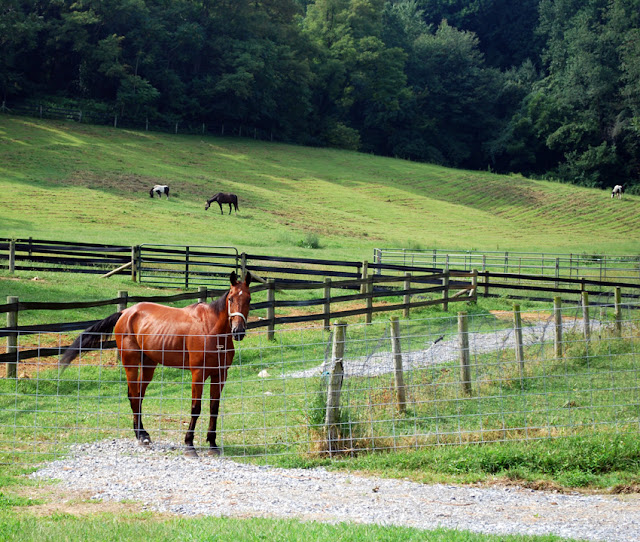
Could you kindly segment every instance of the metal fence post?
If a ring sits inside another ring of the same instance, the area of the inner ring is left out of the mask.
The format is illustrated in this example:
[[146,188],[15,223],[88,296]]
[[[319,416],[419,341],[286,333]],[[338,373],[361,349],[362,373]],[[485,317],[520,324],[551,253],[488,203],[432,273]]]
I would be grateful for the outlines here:
[[[17,370],[18,358],[17,360],[18,348],[17,344],[18,334],[17,333],[11,333],[7,335],[7,353],[11,354],[15,354],[16,357],[14,361],[10,361],[6,362],[6,374],[7,378],[16,378],[17,374]],[[15,328],[18,324],[18,308],[16,305],[16,310],[8,312],[6,319],[8,328]],[[19,304],[19,298],[15,296],[7,296],[7,304]]]

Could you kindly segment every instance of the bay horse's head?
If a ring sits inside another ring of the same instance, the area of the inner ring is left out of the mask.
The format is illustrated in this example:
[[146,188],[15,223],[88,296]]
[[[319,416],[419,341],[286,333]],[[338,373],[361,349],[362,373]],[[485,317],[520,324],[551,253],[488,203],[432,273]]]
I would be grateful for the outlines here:
[[235,272],[231,272],[230,277],[231,287],[227,296],[227,307],[229,322],[233,339],[239,341],[243,340],[246,333],[247,318],[249,313],[251,297],[249,287],[251,280],[251,275],[248,271],[244,281],[239,281]]

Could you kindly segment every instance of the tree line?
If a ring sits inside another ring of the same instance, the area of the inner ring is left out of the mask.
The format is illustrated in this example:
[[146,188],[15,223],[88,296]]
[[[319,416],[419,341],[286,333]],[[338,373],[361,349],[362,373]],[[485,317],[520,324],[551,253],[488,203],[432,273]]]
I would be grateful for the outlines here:
[[0,11],[0,92],[3,100],[94,109],[132,121],[211,122],[253,126],[286,141],[307,145],[332,146],[462,168],[515,172],[600,188],[621,184],[640,194],[640,0],[141,0],[1,0]]

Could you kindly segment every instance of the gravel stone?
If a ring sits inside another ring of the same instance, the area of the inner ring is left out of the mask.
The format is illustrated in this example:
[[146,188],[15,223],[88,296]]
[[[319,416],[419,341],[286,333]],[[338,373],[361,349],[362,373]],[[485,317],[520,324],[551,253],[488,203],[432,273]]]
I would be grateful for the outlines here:
[[309,521],[394,525],[426,529],[441,527],[493,534],[550,534],[582,540],[614,542],[637,542],[640,538],[640,495],[614,496],[567,494],[501,486],[485,488],[436,484],[428,485],[405,481],[330,472],[322,468],[308,469],[285,469],[243,464],[226,459],[202,454],[197,460],[184,457],[180,446],[167,442],[157,442],[144,449],[131,439],[118,439],[74,446],[67,458],[47,464],[30,476],[39,479],[59,479],[65,488],[92,492],[92,498],[108,501],[138,500],[151,510],[189,516],[292,518]]

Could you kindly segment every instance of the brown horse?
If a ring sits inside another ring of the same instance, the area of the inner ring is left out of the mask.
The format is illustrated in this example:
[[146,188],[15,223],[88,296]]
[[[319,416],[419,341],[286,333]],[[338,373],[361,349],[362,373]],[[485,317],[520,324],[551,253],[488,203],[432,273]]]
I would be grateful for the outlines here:
[[225,193],[219,192],[207,201],[205,206],[205,210],[208,210],[212,202],[216,201],[219,205],[222,215],[223,213],[222,204],[229,204],[229,214],[231,214],[232,204],[235,208],[236,212],[238,211],[238,199],[237,195],[229,193]]
[[147,445],[152,442],[142,423],[142,402],[148,385],[158,364],[190,370],[192,374],[192,392],[191,419],[185,438],[187,456],[198,457],[193,443],[196,424],[201,411],[201,400],[205,381],[210,377],[210,421],[207,436],[211,455],[219,455],[220,451],[216,444],[216,429],[220,398],[235,352],[233,340],[241,341],[245,336],[251,296],[248,288],[252,277],[248,272],[244,282],[239,281],[234,271],[230,276],[231,286],[229,291],[211,303],[199,303],[183,308],[175,308],[148,302],[142,302],[110,316],[81,333],[64,353],[59,362],[61,369],[65,369],[82,350],[99,347],[103,334],[114,334],[118,351],[127,377],[129,398],[133,415],[133,429],[140,444]]

